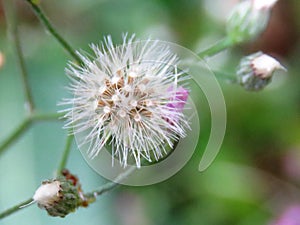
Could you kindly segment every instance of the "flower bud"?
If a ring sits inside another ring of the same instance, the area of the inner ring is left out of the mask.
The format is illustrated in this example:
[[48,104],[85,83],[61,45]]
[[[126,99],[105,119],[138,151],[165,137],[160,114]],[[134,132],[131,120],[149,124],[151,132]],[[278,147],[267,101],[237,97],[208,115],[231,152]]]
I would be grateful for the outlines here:
[[235,6],[230,15],[227,21],[227,34],[231,39],[235,43],[239,43],[247,41],[254,39],[264,31],[268,23],[272,7],[273,7],[277,0],[248,0],[241,2]]
[[262,53],[262,52],[258,52],[245,57],[241,61],[239,66],[237,70],[237,80],[246,90],[253,91],[257,91],[263,89],[267,84],[271,82],[272,76],[275,70],[281,69],[286,70],[277,60],[268,55]]
[[34,202],[36,202],[39,207],[46,210],[50,216],[55,216],[64,217],[68,214],[75,211],[79,206],[87,207],[89,202],[93,202],[93,199],[86,199],[82,192],[80,184],[78,182],[77,178],[66,170],[63,171],[63,176],[59,176],[57,179],[45,181],[42,184],[36,191],[33,197]]

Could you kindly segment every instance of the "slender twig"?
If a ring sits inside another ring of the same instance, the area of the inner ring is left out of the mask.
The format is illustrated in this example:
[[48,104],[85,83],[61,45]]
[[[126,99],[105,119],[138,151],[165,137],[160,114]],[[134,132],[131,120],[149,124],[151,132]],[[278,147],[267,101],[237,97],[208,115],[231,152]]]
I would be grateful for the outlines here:
[[41,8],[35,3],[31,0],[26,0],[29,4],[35,13],[36,15],[43,24],[45,27],[49,32],[63,47],[78,63],[82,63],[82,61],[80,57],[78,56],[74,50],[68,43],[56,30],[45,15]]
[[15,12],[14,1],[12,0],[4,0],[3,4],[5,11],[5,16],[7,25],[7,29],[12,39],[14,50],[16,54],[17,57],[17,61],[20,69],[23,87],[24,88],[26,105],[28,107],[29,113],[32,113],[34,109],[34,103],[29,83],[28,79],[28,75],[24,59],[21,45],[20,40],[17,23],[17,17]]
[[32,119],[30,117],[25,119],[24,120],[3,142],[0,146],[0,154],[1,154],[17,139],[29,128],[32,123]]
[[58,176],[61,172],[66,166],[67,162],[70,152],[72,144],[73,138],[74,136],[73,135],[69,135],[67,138],[64,150],[62,156],[59,166],[58,167],[57,174]]
[[32,116],[32,120],[35,121],[50,121],[55,120],[53,121],[57,120],[57,122],[59,118],[63,116],[63,114],[61,113],[34,113]]
[[132,166],[124,172],[120,174],[120,175],[115,178],[113,182],[109,182],[103,185],[97,189],[91,192],[92,193],[87,193],[86,196],[99,196],[109,191],[110,191],[120,185],[119,181],[120,182],[127,178],[130,174],[136,170],[136,167],[134,166]]
[[2,153],[16,140],[28,129],[33,122],[45,121],[52,120],[59,120],[57,119],[62,116],[61,115],[60,113],[47,114],[35,113],[37,114],[33,114],[24,119],[14,131],[0,144],[0,154]]
[[209,57],[210,57],[230,47],[234,45],[234,42],[228,37],[226,37],[221,40],[217,42],[208,48],[204,50],[199,53],[198,52],[198,56],[202,58]]
[[2,219],[24,208],[30,204],[33,200],[32,198],[31,198],[27,200],[18,204],[19,205],[16,205],[0,213],[0,219]]
[[233,73],[229,73],[231,74],[218,70],[213,70],[211,71],[215,74],[216,78],[221,80],[226,81],[232,84],[237,82],[237,79],[236,77]]

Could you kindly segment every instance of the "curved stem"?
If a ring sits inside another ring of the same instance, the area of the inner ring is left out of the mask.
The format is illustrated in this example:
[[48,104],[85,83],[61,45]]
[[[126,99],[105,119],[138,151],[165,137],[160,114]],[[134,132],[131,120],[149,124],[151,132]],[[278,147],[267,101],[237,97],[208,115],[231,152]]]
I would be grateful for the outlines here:
[[81,58],[76,54],[74,50],[68,43],[56,30],[52,25],[49,20],[45,15],[41,8],[32,0],[26,0],[29,4],[35,13],[36,15],[45,27],[49,32],[63,47],[77,62],[81,64],[82,62]]
[[67,138],[65,146],[61,160],[57,171],[57,175],[59,175],[61,172],[66,166],[69,155],[71,149],[72,143],[74,137],[73,135],[69,135]]
[[202,58],[209,57],[210,57],[217,54],[218,53],[234,45],[234,42],[228,37],[226,37],[221,40],[217,42],[208,48],[204,50],[199,53],[198,52],[198,56]]
[[12,207],[6,210],[1,213],[0,214],[0,219],[2,219],[26,207],[26,206],[30,206],[28,205],[34,200],[31,198],[27,200],[20,203],[19,204]]
[[32,113],[34,109],[34,103],[28,80],[28,75],[23,55],[23,53],[21,45],[20,40],[17,23],[17,17],[15,12],[14,1],[10,0],[6,0],[2,2],[4,3],[5,15],[7,26],[8,31],[12,39],[14,50],[16,54],[21,74],[22,82],[25,93],[25,98],[26,104],[28,107],[29,113]]

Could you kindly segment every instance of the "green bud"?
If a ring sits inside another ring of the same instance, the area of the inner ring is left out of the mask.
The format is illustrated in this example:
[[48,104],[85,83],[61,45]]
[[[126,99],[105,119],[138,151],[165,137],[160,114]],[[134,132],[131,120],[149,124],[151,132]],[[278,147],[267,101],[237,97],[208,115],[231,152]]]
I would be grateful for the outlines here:
[[267,26],[270,17],[271,9],[277,0],[246,0],[236,5],[232,11],[227,21],[227,25],[226,30],[227,30],[227,34],[231,40],[235,43],[239,43],[252,40],[254,39],[264,31]]

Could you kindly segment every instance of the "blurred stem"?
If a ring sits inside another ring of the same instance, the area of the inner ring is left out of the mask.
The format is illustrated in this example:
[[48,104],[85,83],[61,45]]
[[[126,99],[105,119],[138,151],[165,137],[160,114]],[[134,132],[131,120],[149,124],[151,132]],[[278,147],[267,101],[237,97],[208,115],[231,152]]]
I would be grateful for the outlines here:
[[62,115],[58,113],[48,114],[41,114],[35,113],[37,114],[33,114],[24,119],[21,123],[0,145],[0,154],[1,154],[16,140],[28,129],[33,122],[45,121],[52,120],[58,120],[58,118]]
[[215,74],[216,78],[221,80],[226,81],[230,83],[236,83],[237,81],[236,76],[234,74],[230,74],[222,71],[216,70],[211,71]]
[[4,0],[3,3],[4,8],[7,27],[10,36],[11,36],[15,53],[16,53],[17,59],[18,64],[20,69],[23,87],[25,92],[25,98],[26,104],[28,107],[29,113],[32,113],[34,109],[34,104],[33,99],[28,80],[28,75],[24,59],[18,30],[17,21],[16,8],[15,10],[14,0]]
[[[119,177],[118,175],[114,181],[115,182],[109,182],[105,184],[98,189],[90,193],[85,194],[84,196],[88,201],[90,203],[94,202],[96,199],[96,197],[101,195],[112,190],[116,187],[120,185],[118,182],[120,182],[125,179],[134,171],[135,171],[136,167],[133,166],[127,170],[119,175]],[[0,219],[2,219],[24,208],[28,206],[33,202],[33,198],[31,198],[27,200],[6,210],[1,213],[0,214]],[[70,147],[73,139],[73,135],[68,137],[62,160],[60,165],[60,169],[63,169],[65,166],[66,160],[68,156]]]
[[52,25],[49,20],[45,15],[41,8],[38,5],[38,3],[36,3],[32,0],[26,0],[29,4],[35,13],[36,15],[43,24],[45,27],[49,32],[62,46],[77,62],[77,63],[81,64],[82,62],[81,58],[76,54],[74,50],[68,43],[56,30]]
[[113,182],[109,182],[103,185],[96,190],[95,190],[90,193],[85,194],[85,195],[87,198],[91,198],[91,196],[96,197],[101,195],[105,193],[110,191],[120,185],[119,181],[120,182],[127,178],[130,174],[136,170],[136,167],[134,166],[132,166],[124,172],[119,175],[115,178]]
[[1,154],[17,139],[29,128],[32,123],[32,119],[30,117],[26,119],[11,133],[11,134],[0,146],[0,154]]
[[199,53],[198,52],[198,56],[202,58],[209,57],[210,57],[217,54],[218,53],[228,48],[233,46],[235,43],[228,37],[226,37],[221,40],[215,43],[215,44],[204,50]]
[[32,115],[32,120],[37,121],[46,121],[57,120],[64,115],[60,113],[36,113]]
[[61,160],[57,171],[57,176],[61,174],[61,172],[66,166],[67,162],[70,152],[72,144],[73,139],[74,137],[73,135],[69,135],[68,137],[67,135],[67,138],[65,146]]
[[30,203],[34,200],[31,198],[27,200],[6,210],[0,213],[0,220],[20,210],[30,205]]

